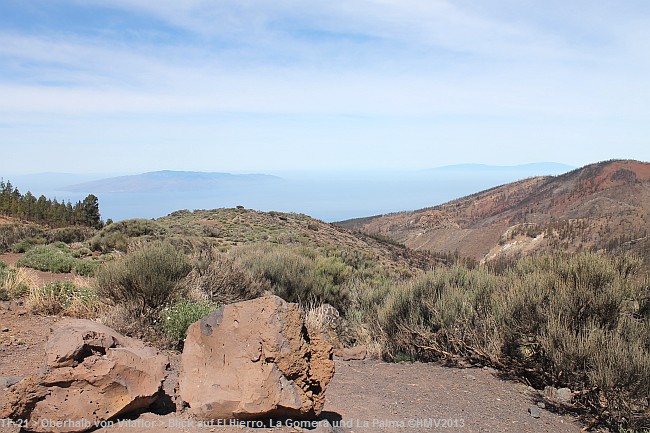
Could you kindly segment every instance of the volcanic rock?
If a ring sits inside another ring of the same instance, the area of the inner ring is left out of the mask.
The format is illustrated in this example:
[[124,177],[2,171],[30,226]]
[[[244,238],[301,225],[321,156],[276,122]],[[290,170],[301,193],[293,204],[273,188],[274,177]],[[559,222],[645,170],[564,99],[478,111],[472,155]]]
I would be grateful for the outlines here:
[[92,321],[75,319],[64,322],[46,343],[47,367],[19,382],[8,391],[5,405],[0,411],[0,418],[29,420],[29,430],[39,432],[77,432],[89,430],[97,423],[124,414],[146,408],[157,399],[168,361],[166,356],[136,340],[124,336],[105,326]]
[[297,304],[288,303],[275,295],[224,306],[189,327],[182,356],[181,372],[179,378],[179,391],[181,399],[189,405],[191,413],[203,419],[247,419],[288,416],[296,418],[316,417],[321,411],[325,400],[325,390],[334,373],[334,363],[332,359],[332,347],[318,335],[310,334],[305,326],[302,312]]

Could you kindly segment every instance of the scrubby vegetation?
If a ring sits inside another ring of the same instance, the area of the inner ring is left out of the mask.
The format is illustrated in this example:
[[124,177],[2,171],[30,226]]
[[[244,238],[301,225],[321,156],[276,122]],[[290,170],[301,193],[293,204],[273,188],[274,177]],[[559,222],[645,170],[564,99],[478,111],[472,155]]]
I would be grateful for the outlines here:
[[270,289],[270,285],[260,277],[254,276],[249,272],[238,262],[229,255],[223,253],[217,247],[201,249],[193,253],[191,260],[192,269],[183,283],[185,292],[189,294],[194,299],[221,305],[255,298],[261,296],[266,290]]
[[[612,257],[591,253],[524,258],[512,265],[495,270],[485,266],[470,268],[462,264],[442,266],[410,276],[400,274],[344,251],[269,244],[253,244],[222,251],[215,249],[195,254],[192,260],[170,259],[171,250],[157,259],[178,263],[173,268],[189,269],[179,263],[193,263],[185,278],[171,271],[173,284],[163,291],[169,294],[153,303],[162,316],[162,330],[175,341],[182,340],[188,325],[219,304],[251,298],[268,291],[304,305],[330,303],[339,310],[345,323],[338,337],[343,341],[368,344],[374,352],[389,360],[415,360],[471,363],[494,366],[539,388],[546,386],[568,387],[575,391],[574,404],[608,419],[636,427],[648,419],[650,388],[650,286],[640,273],[642,261],[631,256]],[[124,295],[104,294],[115,299],[126,299]],[[160,248],[161,244],[156,243],[148,248]]]
[[436,269],[392,288],[380,303],[368,303],[363,307],[376,336],[381,340],[386,358],[407,355],[415,359],[457,361],[461,359],[494,366],[523,378],[541,389],[544,385],[565,386],[577,391],[576,403],[622,422],[637,426],[648,420],[650,391],[650,287],[647,279],[637,274],[641,266],[640,260],[629,256],[613,257],[585,253],[576,255],[552,255],[524,258],[499,275],[484,268],[468,269],[463,266]]
[[8,223],[6,224],[0,224],[0,253],[11,249],[13,245],[23,242],[31,244],[42,243],[46,242],[44,237],[47,230],[39,225],[33,224]]
[[50,228],[33,223],[9,222],[11,223],[0,224],[0,252],[9,251],[20,253],[25,252],[34,245],[40,245],[49,243],[62,242],[70,244],[85,242],[95,234],[96,230],[88,227],[78,226],[74,226],[58,228]]
[[97,272],[97,284],[100,295],[117,303],[134,305],[143,314],[157,310],[180,297],[182,294],[180,281],[187,276],[191,269],[188,258],[170,244],[165,242],[153,242],[123,257],[107,263]]
[[[169,348],[181,345],[188,326],[218,306],[272,293],[302,305],[310,318],[310,326],[323,327],[317,306],[328,303],[338,310],[335,338],[344,344],[368,344],[369,352],[390,361],[420,360],[462,364],[489,365],[541,389],[548,385],[573,389],[575,406],[623,428],[640,428],[650,421],[650,285],[642,259],[632,254],[614,255],[592,253],[552,254],[499,261],[481,265],[450,254],[436,258],[408,250],[401,245],[345,232],[302,215],[272,213],[264,214],[242,209],[195,212],[181,211],[159,220],[130,220],[108,224],[89,241],[87,232],[61,230],[56,234],[72,245],[52,242],[51,231],[26,230],[19,236],[0,237],[6,247],[26,252],[19,265],[58,272],[92,273],[99,262],[94,288],[74,283],[59,283],[38,287],[30,283],[22,285],[14,275],[25,270],[0,265],[1,297],[27,296],[29,308],[38,313],[96,317],[123,333],[148,339]],[[92,251],[113,254],[96,261]]]
[[130,219],[112,223],[106,226],[90,240],[90,248],[95,251],[106,252],[114,250],[125,252],[127,251],[132,240],[137,239],[145,241],[160,239],[166,232],[165,228],[155,221],[143,219]]
[[285,247],[269,244],[260,244],[241,247],[233,250],[232,255],[236,261],[252,275],[268,282],[274,293],[288,301],[306,303],[315,301],[331,303],[340,309],[348,302],[347,288],[345,284],[355,271],[353,267],[343,261],[341,257],[324,255],[316,250],[305,247]]
[[57,242],[57,243],[45,245],[38,245],[28,249],[24,256],[16,263],[17,266],[33,268],[38,270],[56,273],[69,273],[74,270],[76,274],[84,276],[93,275],[99,265],[99,261],[89,260],[85,260],[74,257],[75,253],[64,242]]

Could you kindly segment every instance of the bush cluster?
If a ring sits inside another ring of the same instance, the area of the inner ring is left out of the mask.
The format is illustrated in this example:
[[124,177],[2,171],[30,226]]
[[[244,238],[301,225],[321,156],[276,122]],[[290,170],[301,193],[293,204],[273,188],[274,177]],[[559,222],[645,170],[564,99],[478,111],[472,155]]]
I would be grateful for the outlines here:
[[21,241],[16,243],[11,246],[11,252],[16,253],[25,253],[35,245],[36,244],[31,241],[27,240],[23,240]]
[[16,264],[17,266],[33,268],[42,271],[57,273],[69,273],[74,270],[78,275],[87,276],[93,275],[99,265],[98,261],[90,260],[83,260],[74,257],[72,252],[67,245],[61,242],[58,242],[53,244],[32,246],[32,248],[28,249],[24,256],[19,259]]
[[96,232],[96,230],[90,227],[84,226],[69,226],[67,227],[57,228],[51,229],[46,232],[45,237],[48,243],[62,242],[69,244],[80,242],[84,242],[91,238]]
[[268,283],[259,278],[255,277],[229,255],[220,252],[218,248],[213,247],[200,249],[194,253],[191,260],[192,270],[183,283],[188,293],[198,300],[204,300],[221,305],[255,298],[263,294],[269,287]]
[[501,275],[496,275],[484,268],[470,270],[461,266],[437,269],[394,287],[381,303],[367,306],[376,334],[385,344],[385,356],[390,358],[402,353],[421,360],[455,360],[461,357],[483,364],[490,364],[525,377],[536,386],[564,386],[584,392],[579,396],[586,405],[599,407],[617,419],[634,424],[648,417],[650,389],[650,290],[647,280],[633,278],[641,265],[640,260],[628,256],[616,258],[584,253],[576,255],[553,255],[521,259],[513,268]]
[[[257,243],[220,249],[205,244],[180,244],[157,240],[165,231],[156,223],[144,219],[110,224],[94,238],[96,250],[128,249],[130,253],[102,265],[97,274],[98,295],[114,303],[109,324],[124,332],[176,344],[184,338],[188,326],[220,305],[256,297],[269,292],[307,307],[327,303],[341,312],[340,340],[344,343],[368,344],[371,351],[387,359],[438,360],[452,363],[462,360],[496,367],[524,378],[536,387],[565,386],[581,392],[575,396],[583,406],[600,408],[602,417],[611,416],[623,425],[637,426],[650,418],[650,284],[641,274],[641,261],[631,256],[608,256],[592,253],[530,257],[493,266],[444,265],[425,272],[391,268],[357,251],[327,247]],[[47,270],[75,259],[68,248],[61,245],[36,245],[24,255],[37,263],[41,255],[53,259]],[[39,295],[43,299],[65,299],[69,289],[56,286]]]
[[142,312],[155,311],[179,298],[182,294],[182,286],[180,282],[192,271],[188,258],[169,243],[157,241],[147,245],[123,257],[107,263],[98,270],[97,277],[97,284],[100,295],[115,302],[135,305]]
[[641,274],[642,260],[628,255],[608,256],[592,253],[569,255],[558,254],[524,258],[496,270],[486,266],[468,267],[461,263],[451,266],[441,266],[413,277],[396,274],[340,251],[318,250],[304,247],[257,244],[233,248],[228,254],[235,266],[246,271],[250,278],[266,281],[269,290],[289,301],[311,304],[330,303],[342,313],[350,334],[341,336],[344,341],[352,339],[368,344],[386,359],[440,360],[453,363],[462,360],[496,367],[522,377],[539,388],[549,385],[583,391],[578,398],[585,407],[599,407],[605,418],[607,414],[620,422],[637,425],[648,418],[650,387],[650,286]]
[[165,234],[165,229],[156,221],[144,219],[130,219],[112,223],[106,226],[90,240],[90,246],[93,251],[108,252],[114,250],[127,252],[132,239],[137,238],[142,238],[146,240],[158,239]]
[[240,247],[229,251],[234,260],[253,277],[266,281],[272,292],[290,302],[297,302],[304,305],[311,304],[329,303],[338,309],[345,308],[349,302],[349,285],[359,279],[376,278],[381,272],[373,268],[367,273],[366,262],[352,255],[336,254],[332,251],[326,252],[306,247],[269,244],[254,244]]

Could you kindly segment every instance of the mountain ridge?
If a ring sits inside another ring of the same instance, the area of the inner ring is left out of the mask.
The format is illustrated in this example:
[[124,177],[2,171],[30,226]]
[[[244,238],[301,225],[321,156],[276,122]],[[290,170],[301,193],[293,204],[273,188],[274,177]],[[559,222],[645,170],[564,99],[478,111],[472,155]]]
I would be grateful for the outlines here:
[[650,163],[631,160],[612,160],[588,165],[557,176],[541,176],[521,180],[492,188],[436,206],[417,210],[344,221],[337,223],[347,228],[390,237],[416,250],[421,249],[437,252],[455,252],[481,261],[557,248],[568,251],[613,248],[632,239],[643,238],[650,229]]

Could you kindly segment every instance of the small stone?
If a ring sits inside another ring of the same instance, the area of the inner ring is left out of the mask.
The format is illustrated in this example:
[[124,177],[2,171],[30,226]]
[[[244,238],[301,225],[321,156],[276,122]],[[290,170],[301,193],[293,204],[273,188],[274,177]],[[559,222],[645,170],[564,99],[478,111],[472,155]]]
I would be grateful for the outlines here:
[[531,406],[533,407],[529,407],[528,412],[532,418],[540,418],[541,414],[541,412],[540,408],[536,406]]
[[537,408],[538,407],[542,409],[546,409],[544,408],[546,407],[544,402],[538,402],[537,404]]
[[544,396],[548,399],[565,404],[569,404],[573,397],[573,392],[568,388],[560,388],[558,389],[550,386],[546,386],[544,390]]
[[573,395],[572,391],[568,388],[558,388],[556,392],[556,398],[561,402],[566,403],[570,403],[573,397]]
[[8,332],[11,330],[7,327],[3,327],[1,330],[1,332]]
[[466,377],[465,378],[469,380],[476,380],[476,377],[474,375],[468,374],[464,376]]

